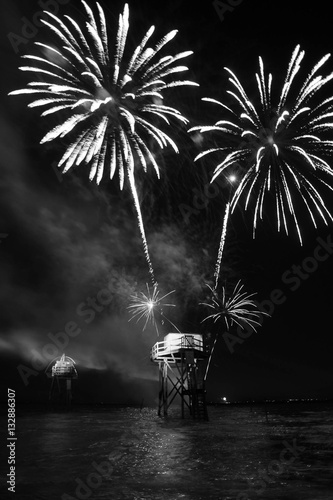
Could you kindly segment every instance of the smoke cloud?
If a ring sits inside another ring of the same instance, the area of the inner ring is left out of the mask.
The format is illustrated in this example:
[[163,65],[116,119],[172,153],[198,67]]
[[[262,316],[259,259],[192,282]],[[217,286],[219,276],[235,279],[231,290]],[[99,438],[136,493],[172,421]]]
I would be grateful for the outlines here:
[[[151,324],[142,333],[143,323],[129,322],[130,316],[127,309],[131,296],[145,290],[148,273],[129,192],[118,193],[109,185],[98,189],[76,173],[65,176],[59,181],[48,159],[39,152],[37,157],[27,152],[26,138],[21,136],[11,120],[7,119],[0,122],[3,140],[0,146],[1,166],[1,213],[7,216],[1,219],[0,232],[8,232],[8,238],[2,243],[0,267],[2,282],[0,296],[4,312],[4,320],[0,346],[0,352],[3,357],[16,356],[18,366],[24,366],[22,381],[26,386],[32,379],[29,370],[43,372],[51,361],[64,352],[75,360],[78,369],[107,371],[129,383],[133,380],[152,381],[157,379],[157,369],[149,360],[150,348],[158,340],[156,331]],[[176,224],[165,223],[147,232],[149,246],[161,295],[175,289],[169,300],[178,307],[163,310],[169,321],[158,325],[160,336],[174,329],[172,325],[182,328],[188,305],[195,304],[202,289],[202,270],[204,256],[190,246]],[[65,334],[68,324],[72,325],[71,333],[80,331],[74,335]]]

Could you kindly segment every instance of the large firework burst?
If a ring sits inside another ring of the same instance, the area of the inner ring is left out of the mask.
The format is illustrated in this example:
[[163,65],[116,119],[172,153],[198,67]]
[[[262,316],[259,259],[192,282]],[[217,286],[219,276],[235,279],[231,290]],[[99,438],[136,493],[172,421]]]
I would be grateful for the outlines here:
[[177,30],[173,30],[151,47],[147,45],[154,32],[154,25],[149,29],[131,56],[125,57],[125,48],[129,26],[129,11],[127,3],[119,19],[119,25],[113,55],[110,56],[109,38],[103,10],[97,2],[97,17],[86,3],[82,0],[88,18],[84,31],[75,20],[66,15],[62,20],[47,11],[50,21],[41,20],[57,39],[57,46],[36,42],[43,55],[28,55],[22,56],[34,65],[21,66],[21,70],[33,73],[36,77],[25,89],[12,91],[10,95],[29,94],[35,99],[28,107],[43,107],[42,117],[55,113],[60,117],[60,122],[42,138],[41,144],[60,138],[68,138],[69,143],[59,163],[65,173],[75,166],[85,163],[90,165],[89,178],[99,184],[105,172],[111,180],[118,169],[120,188],[123,189],[125,174],[127,174],[135,206],[146,258],[153,283],[155,282],[146,239],[134,175],[135,166],[140,163],[144,170],[151,164],[159,177],[159,168],[150,147],[151,140],[161,149],[169,145],[178,153],[177,144],[161,129],[161,124],[171,125],[170,119],[187,124],[187,120],[177,109],[163,104],[163,91],[169,88],[184,85],[198,85],[187,80],[175,79],[175,75],[187,70],[186,66],[178,65],[178,61],[190,55],[192,51],[158,57],[162,48],[175,37]]
[[263,60],[259,57],[259,72],[256,76],[259,98],[259,105],[255,107],[238,78],[230,69],[226,68],[232,88],[228,93],[234,105],[227,106],[219,101],[208,98],[203,99],[220,106],[222,111],[231,116],[220,120],[211,126],[199,126],[189,129],[220,134],[221,146],[206,150],[197,156],[196,160],[209,153],[218,153],[220,160],[212,176],[212,181],[222,173],[226,175],[229,170],[235,166],[242,167],[245,173],[231,199],[231,214],[242,197],[246,210],[252,202],[253,209],[253,233],[254,237],[258,219],[263,219],[263,209],[265,197],[269,191],[273,194],[276,213],[278,231],[283,227],[288,235],[288,213],[295,224],[301,245],[302,239],[296,205],[296,198],[300,198],[315,227],[318,216],[322,218],[326,224],[333,219],[322,198],[319,188],[325,186],[332,190],[331,177],[333,172],[327,158],[333,153],[333,141],[327,135],[333,129],[333,96],[320,97],[323,89],[333,78],[333,72],[325,77],[317,73],[331,55],[324,56],[312,69],[294,94],[295,78],[301,68],[304,52],[297,46],[292,55],[280,95],[274,99],[272,92],[272,75],[265,75]]

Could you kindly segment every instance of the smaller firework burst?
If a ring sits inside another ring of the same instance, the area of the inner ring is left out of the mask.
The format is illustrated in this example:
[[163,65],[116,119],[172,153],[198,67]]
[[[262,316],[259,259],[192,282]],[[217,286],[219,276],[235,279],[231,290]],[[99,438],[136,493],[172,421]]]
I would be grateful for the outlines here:
[[252,298],[255,294],[249,294],[243,290],[244,287],[239,280],[229,298],[227,298],[225,287],[222,287],[222,293],[220,297],[216,290],[207,285],[212,294],[210,303],[200,303],[215,311],[206,317],[202,322],[212,319],[215,324],[220,319],[224,320],[227,330],[235,323],[243,329],[245,326],[249,326],[256,332],[256,326],[261,326],[259,320],[261,315],[267,314],[259,311],[256,304]]
[[146,284],[147,290],[147,294],[141,292],[137,295],[131,295],[131,303],[128,307],[132,315],[129,321],[137,317],[137,323],[143,318],[145,318],[145,323],[143,328],[143,332],[150,320],[156,329],[158,335],[158,331],[155,314],[157,308],[162,320],[163,325],[163,318],[170,322],[172,324],[163,314],[163,307],[175,307],[175,304],[163,303],[163,301],[166,297],[175,292],[175,290],[169,292],[161,297],[159,297],[159,292],[157,283],[155,283],[152,292],[151,291],[148,284]]
[[[249,294],[243,290],[244,287],[239,280],[229,298],[227,298],[225,287],[222,287],[222,293],[220,298],[215,288],[214,289],[207,285],[211,292],[211,303],[202,303],[200,304],[206,306],[214,310],[213,314],[208,315],[202,322],[212,319],[214,323],[222,319],[228,331],[234,323],[244,329],[245,326],[249,326],[256,332],[256,326],[260,326],[259,318],[263,315],[268,315],[267,313],[259,311],[256,304],[252,298],[256,294]],[[211,362],[219,334],[216,334],[214,342],[209,357],[204,378],[205,381],[208,375]]]

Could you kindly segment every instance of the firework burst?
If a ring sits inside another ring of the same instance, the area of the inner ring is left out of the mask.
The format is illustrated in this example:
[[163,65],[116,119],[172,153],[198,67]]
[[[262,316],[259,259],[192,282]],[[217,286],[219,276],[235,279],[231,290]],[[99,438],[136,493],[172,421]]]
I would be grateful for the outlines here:
[[[202,322],[209,320],[213,320],[214,324],[218,321],[222,320],[227,330],[234,324],[236,324],[243,329],[249,327],[256,331],[256,327],[261,325],[259,320],[262,315],[269,315],[264,312],[260,312],[256,304],[252,298],[255,294],[249,294],[243,290],[244,287],[239,280],[231,294],[228,298],[224,286],[220,298],[215,287],[214,289],[207,285],[211,292],[210,303],[200,303],[214,311],[214,312],[206,317]],[[219,335],[216,335],[209,357],[204,377],[205,381],[207,378],[212,358]]]
[[288,235],[288,220],[290,216],[296,228],[299,240],[302,245],[302,239],[297,212],[296,198],[301,199],[315,227],[318,218],[322,218],[326,225],[333,217],[321,197],[320,188],[326,187],[332,190],[332,170],[328,159],[333,151],[333,142],[330,138],[333,126],[333,97],[321,97],[323,88],[333,79],[333,72],[326,77],[317,73],[327,61],[330,55],[326,55],[314,66],[301,85],[294,91],[296,78],[305,54],[297,45],[291,57],[281,92],[274,101],[272,93],[272,74],[266,75],[262,59],[259,57],[259,71],[256,77],[260,104],[256,107],[251,101],[238,78],[230,69],[226,68],[232,88],[228,93],[233,104],[228,106],[214,99],[207,98],[203,99],[216,105],[231,118],[218,120],[215,125],[194,127],[189,131],[212,132],[221,137],[221,147],[215,147],[204,151],[197,156],[196,160],[208,154],[217,153],[221,159],[214,171],[212,182],[221,174],[226,175],[230,168],[241,167],[245,172],[231,199],[231,214],[242,198],[246,210],[252,203],[253,211],[253,235],[254,237],[258,220],[263,218],[263,207],[268,192],[272,192],[276,213],[278,231],[283,227]]
[[231,294],[228,298],[224,287],[222,287],[222,293],[220,298],[216,290],[207,285],[211,292],[211,302],[207,303],[200,303],[215,311],[204,319],[203,322],[212,319],[215,324],[218,320],[223,320],[227,330],[235,323],[243,329],[244,327],[249,326],[256,332],[256,326],[260,326],[261,323],[258,321],[263,313],[259,311],[256,304],[252,298],[256,294],[249,294],[243,290],[244,287],[239,280]]
[[190,55],[191,51],[160,57],[160,50],[175,37],[177,30],[171,31],[152,47],[147,46],[154,32],[154,25],[150,28],[131,56],[124,56],[129,24],[129,11],[127,3],[120,17],[114,50],[110,51],[108,32],[104,13],[98,2],[96,17],[86,2],[81,0],[88,17],[84,31],[75,20],[66,15],[63,20],[48,12],[49,21],[41,20],[57,39],[57,46],[36,42],[43,55],[28,55],[22,56],[31,64],[19,68],[35,75],[37,80],[30,82],[26,88],[14,91],[9,95],[28,94],[34,98],[28,107],[39,107],[43,109],[41,116],[58,115],[60,122],[41,139],[42,144],[58,139],[67,138],[69,144],[58,165],[65,172],[82,163],[90,165],[89,179],[99,184],[105,174],[112,180],[117,170],[121,190],[127,175],[133,197],[145,254],[153,284],[155,282],[135,182],[134,172],[136,164],[141,164],[145,172],[151,164],[159,178],[159,167],[150,148],[151,141],[161,148],[170,146],[178,153],[177,144],[161,129],[161,124],[169,126],[175,121],[187,124],[187,120],[177,109],[163,104],[163,93],[166,89],[183,85],[198,85],[190,81],[173,77],[187,70],[186,66],[178,65],[178,61]]
[[161,297],[159,297],[159,292],[157,284],[155,282],[152,293],[147,283],[146,285],[147,289],[147,294],[141,292],[137,295],[131,295],[131,303],[128,307],[132,315],[129,321],[137,317],[137,322],[144,318],[145,322],[143,329],[144,331],[149,321],[151,322],[156,329],[158,335],[158,330],[156,321],[155,317],[155,313],[157,309],[162,319],[162,325],[163,323],[163,318],[165,319],[174,326],[164,315],[163,312],[163,307],[175,307],[175,304],[163,303],[163,301],[166,297],[175,292],[175,290],[169,292]]

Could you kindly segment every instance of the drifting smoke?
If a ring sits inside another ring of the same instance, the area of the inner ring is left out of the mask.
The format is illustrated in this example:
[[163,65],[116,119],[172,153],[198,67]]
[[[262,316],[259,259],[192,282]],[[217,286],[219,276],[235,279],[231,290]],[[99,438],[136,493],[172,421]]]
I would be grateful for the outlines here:
[[[20,364],[42,374],[50,361],[64,352],[76,361],[78,370],[83,369],[103,371],[125,381],[142,380],[142,385],[157,378],[156,368],[149,360],[150,347],[157,341],[155,329],[149,324],[143,333],[141,323],[129,322],[130,316],[128,309],[131,294],[144,290],[147,278],[146,265],[131,207],[123,198],[93,186],[74,174],[59,182],[49,163],[43,159],[33,159],[24,150],[24,142],[9,121],[1,124],[4,139],[0,152],[2,160],[1,203],[6,211],[6,220],[2,219],[0,232],[7,232],[8,236],[1,246],[1,301],[3,305],[4,317],[0,352],[3,357],[15,359],[14,371]],[[173,226],[165,224],[156,231],[147,234],[151,252],[156,266],[156,274],[162,294],[176,288],[172,320],[180,327],[189,304],[196,302],[202,286],[200,271],[201,257],[185,240],[180,230]],[[158,327],[161,335],[171,330],[166,322]],[[17,137],[15,147],[9,137]],[[71,335],[66,335],[66,325]]]

